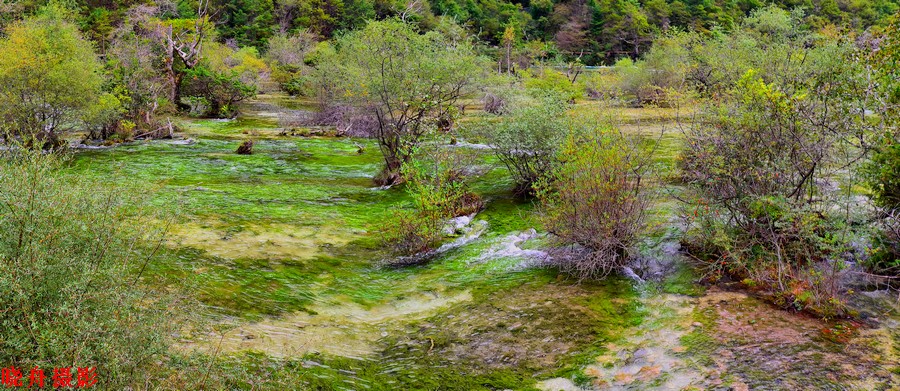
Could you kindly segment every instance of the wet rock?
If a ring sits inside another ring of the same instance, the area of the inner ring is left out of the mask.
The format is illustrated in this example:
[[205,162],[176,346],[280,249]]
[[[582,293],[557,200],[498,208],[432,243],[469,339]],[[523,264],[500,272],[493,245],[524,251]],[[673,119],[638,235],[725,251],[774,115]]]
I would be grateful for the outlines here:
[[533,228],[522,232],[509,235],[503,239],[499,245],[485,252],[478,260],[480,262],[486,261],[491,259],[511,257],[518,258],[524,258],[526,261],[517,266],[521,268],[529,267],[537,264],[549,261],[550,257],[546,251],[527,249],[523,249],[518,246],[522,243],[538,236],[537,232]]
[[196,142],[197,141],[192,138],[188,138],[186,139],[169,141],[168,143],[172,145],[192,145],[196,143]]
[[644,366],[638,371],[637,376],[640,380],[645,381],[649,381],[655,379],[661,375],[661,366]]
[[463,229],[469,225],[473,221],[474,215],[469,216],[459,216],[451,219],[447,222],[443,228],[443,233],[447,235],[451,235],[461,233],[463,233]]
[[645,280],[636,274],[634,270],[630,267],[627,266],[622,268],[622,272],[625,277],[627,277],[632,280],[637,284],[641,284],[645,283]]
[[617,373],[614,377],[614,379],[617,383],[624,384],[629,384],[633,382],[634,381],[634,377],[630,374],[625,372],[619,372],[621,373]]
[[422,265],[427,263],[436,257],[449,251],[466,245],[480,237],[483,233],[487,231],[488,223],[483,220],[475,220],[475,221],[463,227],[460,236],[450,243],[445,243],[437,249],[411,256],[405,256],[399,257],[385,261],[386,266],[398,268],[403,267]]
[[552,379],[546,380],[536,383],[536,388],[545,391],[580,391],[581,389],[576,385],[571,380],[563,378],[556,378]]

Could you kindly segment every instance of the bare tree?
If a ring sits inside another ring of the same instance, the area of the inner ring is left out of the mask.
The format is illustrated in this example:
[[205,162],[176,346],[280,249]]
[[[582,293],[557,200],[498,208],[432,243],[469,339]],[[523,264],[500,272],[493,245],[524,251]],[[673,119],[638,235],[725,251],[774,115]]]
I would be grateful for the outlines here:
[[[202,52],[204,40],[206,39],[210,28],[209,0],[200,0],[198,4],[197,18],[190,22],[177,21],[161,21],[158,26],[157,33],[164,41],[166,46],[164,57],[165,71],[169,86],[169,100],[178,106],[184,108],[180,94],[180,87],[185,74],[184,69],[192,69],[198,65],[202,59]],[[183,68],[178,67],[176,60],[180,62]]]

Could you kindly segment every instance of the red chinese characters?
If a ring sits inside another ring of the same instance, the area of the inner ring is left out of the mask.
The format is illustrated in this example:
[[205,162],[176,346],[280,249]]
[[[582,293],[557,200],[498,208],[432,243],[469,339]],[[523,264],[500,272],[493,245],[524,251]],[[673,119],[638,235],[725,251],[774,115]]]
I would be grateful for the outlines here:
[[12,367],[3,368],[0,372],[0,380],[2,380],[2,385],[5,387],[22,387],[22,372],[18,368]]
[[45,375],[42,369],[36,367],[31,370],[29,377],[29,387],[40,387],[38,388],[44,387],[45,381]]
[[96,385],[99,379],[97,372],[96,367],[66,367],[54,368],[51,378],[52,381],[47,381],[45,373],[43,369],[36,367],[31,369],[28,375],[26,384],[24,373],[21,369],[12,366],[3,368],[0,374],[0,384],[4,388],[24,388],[28,389],[43,388],[46,386],[50,386],[54,388],[90,388]]
[[97,383],[98,379],[95,367],[91,367],[83,368],[79,367],[77,370],[77,387],[82,388],[91,387]]
[[54,369],[52,378],[53,380],[53,387],[72,387],[72,380],[71,368],[67,367],[57,368]]

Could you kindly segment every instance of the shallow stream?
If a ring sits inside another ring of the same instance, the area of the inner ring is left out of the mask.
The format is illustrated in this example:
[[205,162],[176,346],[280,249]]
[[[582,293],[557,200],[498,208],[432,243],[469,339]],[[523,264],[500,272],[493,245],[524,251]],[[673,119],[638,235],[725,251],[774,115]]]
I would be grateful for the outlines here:
[[[618,277],[602,282],[580,282],[551,270],[533,267],[543,237],[530,230],[537,227],[530,203],[518,201],[509,194],[512,184],[502,167],[485,150],[480,162],[488,172],[475,188],[488,202],[486,210],[473,217],[466,232],[425,266],[387,267],[374,230],[395,208],[410,207],[403,189],[376,189],[371,180],[382,162],[377,146],[367,139],[280,136],[279,114],[306,106],[283,97],[264,97],[247,105],[241,118],[229,121],[184,119],[186,142],[159,140],[77,153],[74,169],[97,175],[123,174],[160,187],[154,202],[175,212],[162,261],[150,266],[151,282],[186,290],[203,305],[198,322],[183,333],[176,349],[184,353],[223,354],[241,366],[257,368],[260,362],[296,363],[297,371],[270,370],[264,377],[290,376],[299,389],[477,389],[612,390],[759,389],[811,390],[832,389],[900,389],[900,332],[894,299],[871,294],[865,297],[879,315],[864,322],[826,322],[801,314],[782,311],[746,294],[721,287],[706,288],[695,283],[697,277],[681,261],[672,235],[671,205],[659,205],[654,248],[676,249],[662,252],[669,277],[640,284]],[[671,112],[629,110],[621,114],[628,127],[642,121],[662,130],[672,121]],[[671,163],[679,137],[663,132],[660,162]],[[236,155],[233,150],[247,137],[256,140],[252,156]],[[225,384],[230,388],[255,388],[239,382]]]

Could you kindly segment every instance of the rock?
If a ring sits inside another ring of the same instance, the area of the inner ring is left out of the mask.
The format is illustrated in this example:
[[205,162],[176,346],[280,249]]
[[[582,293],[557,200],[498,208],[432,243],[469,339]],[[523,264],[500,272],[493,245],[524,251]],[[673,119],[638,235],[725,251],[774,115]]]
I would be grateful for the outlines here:
[[643,366],[638,372],[637,377],[644,381],[652,380],[660,376],[661,372],[661,366]]
[[646,281],[636,274],[634,270],[630,267],[627,266],[622,268],[622,273],[627,277],[631,279],[636,283],[640,285],[646,283],[644,282]]
[[536,388],[546,391],[580,391],[580,388],[576,385],[571,380],[563,378],[552,378],[554,379],[545,380],[537,383]]
[[188,139],[170,141],[169,144],[174,145],[192,145],[197,142],[192,138],[186,138]]
[[450,219],[446,224],[443,229],[443,233],[450,235],[459,233],[463,233],[461,231],[473,221],[473,216],[461,216]]
[[634,379],[632,375],[625,372],[619,372],[621,373],[617,373],[614,377],[615,381],[622,384],[628,384],[633,383]]

